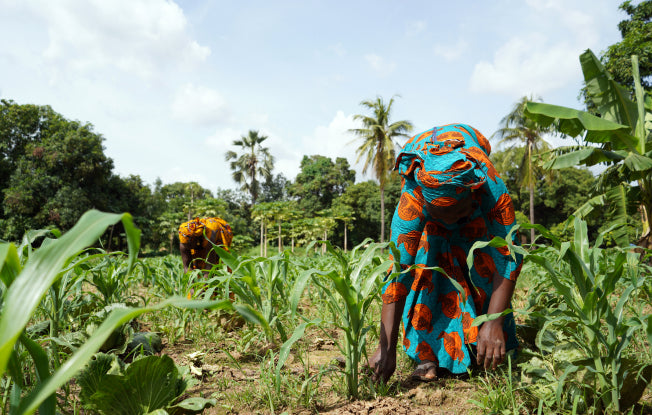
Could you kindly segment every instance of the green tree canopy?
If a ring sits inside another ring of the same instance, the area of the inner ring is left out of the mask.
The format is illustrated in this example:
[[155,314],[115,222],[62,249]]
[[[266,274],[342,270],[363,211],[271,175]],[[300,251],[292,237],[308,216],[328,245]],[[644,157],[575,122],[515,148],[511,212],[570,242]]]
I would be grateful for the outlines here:
[[634,80],[632,72],[631,55],[638,55],[641,81],[644,88],[649,89],[652,85],[652,0],[641,1],[638,5],[634,5],[629,0],[622,3],[619,8],[627,13],[629,18],[620,22],[618,28],[622,37],[621,41],[610,46],[608,48],[601,58],[606,70],[612,75],[615,81],[629,89],[634,94]]
[[233,145],[241,148],[241,155],[234,151],[227,151],[225,155],[225,160],[230,162],[230,167],[234,181],[241,186],[242,190],[246,191],[251,195],[252,205],[255,205],[260,193],[260,182],[269,178],[272,174],[274,162],[274,158],[270,153],[268,148],[262,146],[262,144],[268,137],[260,134],[258,131],[250,130],[247,135],[233,141]]
[[0,160],[0,172],[4,206],[3,238],[16,239],[28,228],[42,228],[53,225],[65,229],[70,228],[85,211],[91,208],[108,210],[112,196],[109,192],[112,175],[113,161],[103,154],[102,136],[94,132],[91,124],[68,120],[47,106],[19,105],[11,101],[2,100],[0,107]]
[[[338,211],[352,212],[355,219],[350,222],[348,238],[351,246],[355,246],[369,237],[379,241],[381,225],[380,212],[381,207],[380,198],[379,184],[372,180],[354,184],[345,191],[335,204]],[[392,175],[386,183],[385,196],[386,200],[384,216],[392,218],[400,197],[401,183],[398,175]],[[340,222],[332,240],[338,244],[343,240],[344,224]],[[385,232],[388,233],[391,225],[391,220],[385,223]]]
[[330,208],[334,199],[342,194],[355,180],[355,171],[351,169],[346,158],[339,157],[333,162],[330,158],[319,155],[314,155],[310,156],[304,156],[301,162],[301,170],[289,190],[291,195],[298,198],[300,208],[310,214],[314,214],[319,211]]
[[364,158],[363,174],[371,167],[378,182],[379,180],[381,224],[380,241],[384,242],[385,228],[385,220],[384,211],[385,201],[384,194],[386,182],[394,166],[396,155],[397,144],[396,139],[400,137],[409,137],[407,133],[413,129],[412,123],[404,120],[391,122],[391,114],[394,97],[386,104],[380,96],[373,100],[364,100],[359,104],[371,111],[371,115],[354,114],[354,120],[362,122],[362,128],[351,129],[350,132],[358,136],[362,143],[357,150],[357,162]]
[[[540,166],[533,162],[534,157],[543,151],[549,150],[550,146],[543,138],[544,133],[553,131],[551,127],[543,127],[524,116],[524,110],[528,101],[542,101],[538,98],[523,96],[519,101],[515,103],[511,112],[500,120],[501,128],[491,136],[500,138],[499,144],[507,144],[512,151],[519,146],[523,146],[526,150],[522,154],[520,159],[518,181],[519,187],[525,187],[529,190],[530,202],[529,217],[531,223],[535,223],[535,210],[534,195],[537,182],[535,175],[542,177],[550,178],[553,172],[543,172]],[[531,229],[531,240],[534,240],[534,229]]]

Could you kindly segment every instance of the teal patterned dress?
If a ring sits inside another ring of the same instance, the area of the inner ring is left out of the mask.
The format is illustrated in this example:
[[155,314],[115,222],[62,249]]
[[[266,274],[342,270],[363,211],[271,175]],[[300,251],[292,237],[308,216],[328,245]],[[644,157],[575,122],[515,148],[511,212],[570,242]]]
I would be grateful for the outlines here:
[[[391,239],[400,251],[400,263],[404,270],[417,263],[417,268],[386,281],[382,296],[384,304],[406,299],[403,315],[403,345],[406,352],[416,362],[431,361],[453,373],[464,373],[475,359],[471,354],[471,345],[475,345],[478,329],[471,324],[476,317],[486,313],[493,290],[493,278],[504,278],[516,281],[522,265],[522,256],[512,256],[506,248],[485,247],[474,251],[473,267],[467,268],[467,256],[475,241],[489,241],[495,236],[506,238],[516,222],[511,198],[489,159],[490,144],[480,132],[465,124],[452,124],[431,129],[416,135],[404,146],[397,158],[396,167],[402,179],[402,192],[391,225]],[[452,225],[430,216],[424,206],[426,201],[436,206],[451,206],[464,197],[472,197],[474,213]],[[517,347],[513,314],[505,317],[504,330],[507,351]],[[424,268],[434,266],[441,267],[448,275]],[[462,294],[449,279],[453,279],[464,289]]]

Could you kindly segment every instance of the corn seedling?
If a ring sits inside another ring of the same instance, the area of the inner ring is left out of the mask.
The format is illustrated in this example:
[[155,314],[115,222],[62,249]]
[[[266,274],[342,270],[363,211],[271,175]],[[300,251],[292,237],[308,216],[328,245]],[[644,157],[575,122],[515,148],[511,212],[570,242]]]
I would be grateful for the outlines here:
[[[344,371],[348,395],[357,399],[359,390],[359,364],[366,351],[366,335],[370,328],[365,321],[369,310],[373,302],[379,300],[380,277],[386,274],[393,264],[391,260],[381,260],[377,253],[388,246],[388,244],[369,243],[367,239],[351,251],[350,255],[336,249],[327,241],[317,241],[325,244],[327,251],[337,259],[336,265],[338,269],[326,271],[314,269],[308,271],[313,277],[313,281],[322,291],[333,316],[340,316],[331,324],[343,331],[345,337],[343,343],[336,339],[336,344],[345,357],[346,363]],[[368,244],[370,245],[359,255],[359,249]],[[308,250],[314,245],[309,245]]]
[[[609,412],[623,411],[637,401],[638,397],[631,398],[628,392],[634,387],[627,380],[629,376],[639,377],[642,388],[649,382],[652,371],[652,364],[644,362],[634,366],[625,358],[626,349],[636,333],[647,334],[648,342],[652,343],[652,315],[626,315],[625,306],[645,282],[645,278],[640,278],[629,268],[638,266],[631,252],[618,251],[612,260],[600,246],[606,231],[597,238],[593,247],[589,246],[586,222],[574,219],[575,237],[573,242],[561,242],[543,227],[538,227],[539,231],[553,242],[553,246],[541,248],[526,257],[548,271],[552,285],[563,299],[563,306],[545,315],[546,321],[537,339],[537,346],[546,350],[544,339],[548,330],[556,330],[567,336],[569,342],[581,355],[577,358],[569,361],[559,380],[556,393],[559,403],[566,382],[573,374],[580,375],[585,379],[582,383],[590,385],[586,393],[595,399],[595,404]],[[560,268],[539,252],[551,250],[555,252],[557,260],[566,265]]]

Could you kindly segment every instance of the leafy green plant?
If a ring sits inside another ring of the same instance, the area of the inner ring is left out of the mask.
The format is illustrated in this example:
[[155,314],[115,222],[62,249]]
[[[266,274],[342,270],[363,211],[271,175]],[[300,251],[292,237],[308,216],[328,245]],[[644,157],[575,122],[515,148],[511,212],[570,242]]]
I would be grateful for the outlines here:
[[282,253],[270,258],[260,257],[251,258],[247,257],[239,257],[219,247],[215,246],[214,248],[225,265],[229,267],[232,271],[221,277],[216,277],[224,283],[229,291],[233,292],[242,303],[233,304],[233,308],[247,320],[262,327],[267,340],[270,345],[276,344],[276,336],[272,328],[276,329],[281,341],[285,342],[288,338],[286,330],[283,324],[282,317],[290,313],[288,295],[290,279],[289,274],[290,263],[289,258],[290,252],[286,250]]
[[[153,306],[140,308],[117,308],[111,311],[94,333],[66,360],[56,370],[51,371],[51,356],[43,347],[25,334],[25,329],[47,291],[56,283],[71,265],[75,258],[87,247],[95,242],[110,225],[122,220],[129,244],[129,254],[128,267],[133,267],[139,247],[139,231],[134,227],[129,214],[111,214],[92,210],[85,213],[73,228],[56,240],[45,239],[39,248],[30,252],[26,260],[21,260],[24,250],[19,251],[13,243],[0,243],[0,280],[5,288],[3,296],[3,306],[0,312],[0,378],[6,379],[5,389],[10,391],[9,402],[11,414],[33,414],[37,409],[41,415],[55,414],[55,392],[78,372],[92,357],[117,328],[141,314],[158,310],[172,305],[188,308],[226,308],[231,304],[228,300],[224,302],[193,301],[178,297],[169,299]],[[36,378],[33,384],[25,384],[24,368],[28,367],[27,358],[32,360],[36,369]]]
[[[556,401],[560,403],[565,386],[574,377],[584,389],[586,403],[595,398],[595,405],[611,413],[627,409],[641,397],[628,395],[634,384],[644,388],[652,374],[652,362],[641,362],[636,364],[626,358],[627,348],[636,333],[647,334],[648,342],[652,343],[652,316],[644,314],[627,315],[624,310],[636,291],[644,285],[646,278],[631,270],[639,265],[634,259],[638,254],[621,250],[611,259],[606,250],[600,248],[603,234],[600,234],[593,247],[589,245],[586,223],[578,218],[574,221],[575,237],[573,242],[561,242],[543,227],[537,226],[540,233],[552,241],[552,246],[540,248],[527,256],[527,260],[536,263],[546,270],[556,291],[564,300],[559,307],[546,313],[539,313],[545,322],[537,338],[537,347],[548,353],[559,347],[557,331],[567,338],[564,362],[563,372],[553,374],[559,376],[556,391]],[[554,261],[542,253],[552,251],[557,255]],[[640,380],[631,385],[632,378]],[[556,266],[559,261],[564,266]]]
[[523,403],[518,401],[517,396],[518,388],[517,383],[513,377],[512,366],[512,358],[508,354],[507,359],[508,366],[506,370],[501,368],[497,374],[487,372],[479,379],[482,385],[482,389],[477,398],[470,401],[482,409],[484,413],[511,415],[519,415],[525,408]]
[[[394,263],[390,260],[381,260],[377,254],[389,244],[370,243],[370,239],[365,241],[357,246],[348,254],[336,249],[327,241],[318,241],[318,243],[324,243],[329,253],[336,258],[336,269],[325,270],[311,269],[305,272],[304,276],[312,275],[314,283],[319,287],[326,300],[332,316],[340,316],[337,320],[329,322],[344,333],[344,342],[335,339],[338,348],[344,354],[346,362],[344,373],[346,381],[348,395],[352,397],[358,397],[359,387],[359,364],[366,351],[366,334],[372,328],[366,323],[370,308],[374,301],[379,301],[380,281],[381,275],[385,275]],[[368,244],[367,248],[359,255],[359,250]]]
[[587,94],[597,107],[598,117],[587,112],[549,104],[529,102],[526,107],[525,115],[545,127],[555,123],[560,132],[574,137],[584,134],[584,141],[595,145],[587,145],[564,147],[553,150],[551,159],[544,167],[554,169],[578,165],[590,166],[605,162],[609,167],[601,176],[602,188],[599,195],[593,198],[577,211],[575,215],[585,215],[596,209],[602,209],[609,205],[614,211],[614,221],[622,225],[614,229],[616,240],[620,246],[627,246],[627,213],[642,205],[643,238],[649,238],[652,213],[652,158],[649,152],[652,123],[652,101],[641,86],[637,56],[632,56],[632,67],[636,93],[634,101],[625,87],[617,83],[592,52],[588,50],[579,56],[586,84]]
[[180,398],[186,389],[187,385],[171,358],[166,355],[160,356],[148,356],[137,360],[125,367],[112,355],[98,354],[78,376],[78,382],[81,387],[80,398],[84,407],[103,414],[132,415],[143,415],[152,413],[173,415],[178,414],[188,414],[201,412],[208,406],[213,406],[217,403],[214,399],[190,398],[178,402]]

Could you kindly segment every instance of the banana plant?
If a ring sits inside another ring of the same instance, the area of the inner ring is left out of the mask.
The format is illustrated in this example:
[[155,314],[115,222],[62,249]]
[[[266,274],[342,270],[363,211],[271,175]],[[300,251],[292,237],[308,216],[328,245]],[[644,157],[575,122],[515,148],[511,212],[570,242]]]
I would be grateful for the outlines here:
[[587,88],[587,94],[596,105],[600,117],[575,109],[542,103],[528,102],[524,114],[546,128],[555,122],[560,132],[573,137],[583,135],[584,142],[592,144],[557,148],[551,152],[551,158],[543,167],[557,169],[578,165],[592,166],[603,162],[610,166],[600,177],[603,189],[600,193],[575,212],[575,216],[585,216],[593,210],[608,205],[613,207],[614,222],[623,225],[613,229],[616,240],[620,246],[627,246],[626,220],[628,213],[640,206],[643,230],[641,245],[652,247],[650,224],[652,217],[652,137],[650,133],[652,125],[652,100],[641,87],[637,55],[632,56],[632,65],[635,84],[635,101],[631,98],[627,90],[615,81],[590,49],[579,56]]

